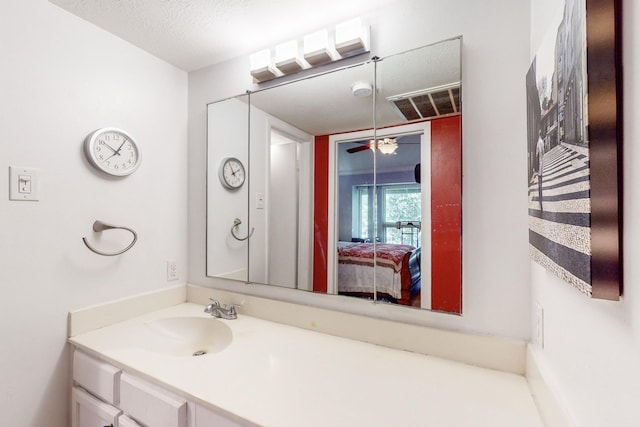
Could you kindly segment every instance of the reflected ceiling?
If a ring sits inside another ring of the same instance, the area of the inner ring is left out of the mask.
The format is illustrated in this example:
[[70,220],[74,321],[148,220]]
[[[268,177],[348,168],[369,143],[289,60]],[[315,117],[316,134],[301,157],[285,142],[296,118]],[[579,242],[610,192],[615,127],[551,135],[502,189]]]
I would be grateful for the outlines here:
[[[355,83],[364,81],[373,84],[374,76],[373,64],[366,64],[362,66],[354,66],[342,71],[329,73],[316,78],[308,79],[266,90],[266,96],[260,91],[252,95],[251,101],[252,105],[312,135],[324,135],[354,130],[372,128],[372,97],[354,97],[351,88]],[[380,128],[406,121],[386,99],[410,92],[448,85],[460,79],[461,44],[459,38],[433,44],[427,49],[419,50],[420,54],[410,54],[392,55],[380,61],[377,70],[378,76],[376,124]],[[318,114],[318,105],[332,107],[322,109],[322,114]],[[402,70],[420,70],[413,73],[403,73]],[[313,104],[307,101],[313,99]]]

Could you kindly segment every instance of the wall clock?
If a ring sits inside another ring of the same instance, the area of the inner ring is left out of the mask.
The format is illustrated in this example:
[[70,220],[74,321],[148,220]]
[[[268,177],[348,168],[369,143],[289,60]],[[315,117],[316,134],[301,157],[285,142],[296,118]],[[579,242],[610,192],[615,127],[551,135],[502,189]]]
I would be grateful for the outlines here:
[[130,175],[139,167],[141,159],[139,148],[134,139],[124,131],[116,128],[101,128],[89,134],[86,138],[84,144],[84,152],[90,164],[99,170],[113,176],[123,176]]
[[239,159],[232,157],[225,157],[221,162],[218,175],[221,183],[226,189],[235,190],[241,188],[245,181],[246,176],[244,166]]

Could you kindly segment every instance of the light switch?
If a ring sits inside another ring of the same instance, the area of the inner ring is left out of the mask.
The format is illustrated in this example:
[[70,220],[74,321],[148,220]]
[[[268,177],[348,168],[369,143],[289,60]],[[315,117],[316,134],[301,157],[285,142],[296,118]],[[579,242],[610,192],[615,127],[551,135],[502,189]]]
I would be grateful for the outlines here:
[[31,176],[29,175],[19,175],[19,193],[31,194],[32,190],[32,185]]
[[13,166],[9,166],[9,181],[10,185],[9,192],[9,200],[22,201],[35,201],[39,200],[39,169]]
[[256,193],[256,209],[264,209],[265,203],[265,198],[263,193]]

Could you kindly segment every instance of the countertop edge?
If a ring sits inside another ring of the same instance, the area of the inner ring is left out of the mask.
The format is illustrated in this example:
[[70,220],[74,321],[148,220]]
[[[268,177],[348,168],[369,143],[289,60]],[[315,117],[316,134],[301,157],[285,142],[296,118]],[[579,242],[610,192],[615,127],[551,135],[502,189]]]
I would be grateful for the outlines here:
[[188,284],[174,286],[76,310],[69,313],[68,322],[68,336],[72,337],[85,332],[97,329],[153,311],[185,302],[189,302],[206,305],[211,297],[226,303],[243,304],[237,309],[240,315],[245,315],[305,329],[391,348],[424,354],[480,367],[522,375],[526,373],[526,342],[517,340],[485,335],[479,335],[399,322],[332,310],[225,291],[217,289]]

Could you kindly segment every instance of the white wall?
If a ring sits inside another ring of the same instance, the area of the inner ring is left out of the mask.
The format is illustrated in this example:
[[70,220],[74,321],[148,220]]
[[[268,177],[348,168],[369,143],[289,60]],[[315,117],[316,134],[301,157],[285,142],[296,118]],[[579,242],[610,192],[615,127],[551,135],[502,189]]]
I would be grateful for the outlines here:
[[[0,356],[0,411],[3,425],[25,427],[67,427],[70,423],[68,416],[69,354],[65,343],[68,310],[186,281],[187,237],[187,74],[43,0],[4,1],[0,18],[0,128],[2,132],[0,147],[0,332],[3,347]],[[122,127],[136,137],[142,149],[142,165],[134,175],[120,180],[106,179],[92,170],[82,155],[82,141],[89,132],[104,126]],[[92,222],[97,218],[136,229],[140,239],[128,253],[117,257],[101,257],[86,250],[80,238],[91,235]],[[41,188],[40,202],[12,202],[8,200],[8,165],[40,168]],[[181,270],[179,282],[166,282],[166,262],[169,258],[177,261]]]
[[[532,304],[540,303],[544,311],[544,349],[535,346],[535,353],[543,371],[575,424],[581,426],[636,426],[640,419],[640,350],[640,294],[637,287],[640,280],[640,267],[636,261],[640,253],[640,224],[637,219],[640,214],[640,198],[637,191],[640,181],[637,166],[640,162],[640,150],[637,143],[640,138],[640,128],[637,118],[640,114],[640,87],[636,76],[640,75],[640,58],[637,47],[640,41],[637,25],[640,20],[640,4],[633,0],[623,2],[624,90],[624,249],[624,296],[620,302],[613,302],[589,299],[532,262]],[[531,1],[531,59],[543,37],[549,15],[563,3],[559,0]]]
[[[524,77],[529,65],[528,55],[530,10],[528,0],[495,0],[478,2],[465,0],[399,0],[389,7],[370,12],[373,54],[383,56],[463,34],[463,225],[463,317],[390,307],[357,304],[350,300],[254,285],[248,286],[205,277],[205,199],[206,103],[241,93],[252,88],[247,56],[189,74],[189,278],[190,283],[215,286],[230,290],[273,296],[290,301],[355,311],[409,322],[528,340],[530,332],[530,297],[528,251],[526,177],[526,155],[522,143],[526,130]],[[316,7],[322,7],[322,2],[310,2],[309,13]]]

